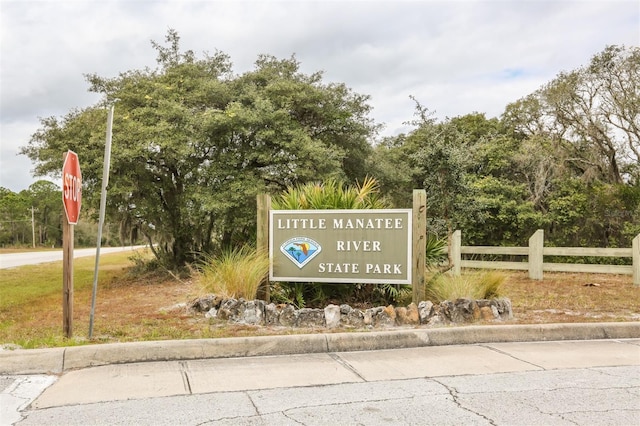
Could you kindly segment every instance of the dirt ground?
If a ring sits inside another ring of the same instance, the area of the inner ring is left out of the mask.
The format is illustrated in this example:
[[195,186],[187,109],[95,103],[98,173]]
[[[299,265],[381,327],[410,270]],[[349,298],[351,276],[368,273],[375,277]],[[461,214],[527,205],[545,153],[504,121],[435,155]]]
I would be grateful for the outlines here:
[[504,286],[504,294],[511,299],[514,312],[514,323],[557,323],[580,322],[635,321],[640,321],[640,286],[633,286],[631,275],[559,273],[544,273],[544,281],[534,281],[529,279],[526,272],[516,272],[509,274]]
[[[262,327],[213,323],[202,314],[196,314],[186,309],[184,305],[204,294],[194,282],[174,279],[154,279],[111,283],[98,290],[93,333],[92,338],[97,342],[118,342],[129,341],[221,337],[318,332],[329,332],[326,330],[314,330]],[[526,272],[509,272],[501,292],[512,301],[514,319],[507,322],[490,323],[494,325],[584,322],[640,321],[640,286],[633,286],[631,275],[610,275],[555,273],[546,273],[543,281],[529,281]],[[1,341],[19,336],[19,341],[13,342],[23,346],[30,340],[37,341],[36,347],[61,345],[60,338],[56,337],[51,343],[42,342],[42,335],[61,336],[62,314],[58,296],[51,296],[51,300],[42,300],[38,306],[30,306],[22,310],[21,318],[13,318]],[[88,335],[91,300],[91,291],[79,291],[74,296],[74,336],[81,340]],[[56,307],[43,310],[44,306]]]
[[[512,301],[514,318],[508,323],[519,324],[583,322],[640,321],[640,286],[633,286],[631,276],[625,275],[546,273],[543,281],[531,281],[525,272],[510,272],[505,281],[502,293]],[[189,313],[180,306],[203,294],[196,285],[188,281],[169,280],[161,283],[131,283],[124,285],[113,285],[102,291],[101,302],[96,309],[100,313],[98,325],[106,335],[110,335],[109,329],[117,328],[128,329],[131,333],[138,328],[137,323],[156,328],[159,334],[166,334],[176,327],[175,333],[184,337],[285,333],[289,333],[293,330],[269,330],[264,327],[257,331],[254,327],[212,327],[203,316]]]

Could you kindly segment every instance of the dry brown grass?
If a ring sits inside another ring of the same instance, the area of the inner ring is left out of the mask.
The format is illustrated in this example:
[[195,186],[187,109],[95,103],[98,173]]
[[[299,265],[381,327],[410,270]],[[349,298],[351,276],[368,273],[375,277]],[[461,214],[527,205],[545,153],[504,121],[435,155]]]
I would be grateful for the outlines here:
[[[189,312],[183,305],[201,295],[200,287],[191,282],[157,277],[153,279],[135,279],[113,280],[98,290],[93,336],[95,342],[117,342],[143,340],[155,340],[321,332],[317,330],[291,329],[213,324],[202,315]],[[525,271],[508,273],[501,292],[512,301],[514,313],[512,324],[621,321],[640,321],[640,287],[632,285],[631,275],[611,275],[547,273],[543,282],[529,280]],[[23,305],[18,309],[0,310],[0,344],[14,343],[24,347],[37,347],[84,344],[88,335],[91,294],[91,288],[84,288],[75,292],[74,305],[74,339],[69,340],[62,338],[62,316],[61,295],[50,295],[40,298],[37,303]]]
[[634,286],[630,275],[587,274],[565,273],[545,273],[543,281],[533,281],[528,279],[526,272],[510,274],[503,287],[503,292],[511,299],[514,311],[514,323],[552,323],[585,322],[640,321],[640,286]]

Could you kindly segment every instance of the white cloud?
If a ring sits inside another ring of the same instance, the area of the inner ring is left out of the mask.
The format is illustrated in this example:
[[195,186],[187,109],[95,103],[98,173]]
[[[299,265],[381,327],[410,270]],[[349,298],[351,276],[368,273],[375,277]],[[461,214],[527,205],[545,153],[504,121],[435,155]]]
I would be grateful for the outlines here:
[[182,49],[191,49],[197,54],[219,50],[230,55],[236,74],[250,70],[259,53],[284,58],[295,54],[305,72],[324,71],[326,81],[343,82],[359,93],[371,95],[372,117],[379,123],[386,123],[385,135],[409,130],[401,123],[413,119],[414,103],[408,97],[412,95],[442,118],[479,111],[497,117],[506,105],[530,93],[562,71],[578,68],[609,44],[640,45],[640,11],[636,0],[438,1],[258,1],[103,0],[99,2],[75,0],[30,1],[26,0],[1,0],[0,5],[0,185],[18,192],[34,181],[29,172],[33,167],[25,157],[15,155],[39,126],[38,117],[62,116],[74,108],[92,105],[99,97],[89,93],[83,74],[93,73],[110,78],[124,71],[156,66],[150,39],[163,43],[168,27],[179,31]]

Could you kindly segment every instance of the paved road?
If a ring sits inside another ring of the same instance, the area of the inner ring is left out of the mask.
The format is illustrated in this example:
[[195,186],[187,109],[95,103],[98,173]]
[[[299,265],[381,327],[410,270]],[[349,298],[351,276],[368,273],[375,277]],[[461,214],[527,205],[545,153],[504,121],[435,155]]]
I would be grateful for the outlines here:
[[[58,261],[62,261],[63,255],[62,249],[54,251],[43,251],[0,254],[0,269],[6,269],[25,265],[29,265],[52,262]],[[118,252],[135,250],[147,246],[140,246],[114,247],[105,247],[101,248],[101,254],[105,254]],[[85,249],[74,249],[74,258],[87,257],[95,256],[96,252],[96,248],[89,248]]]
[[603,340],[490,343],[366,351],[115,364],[66,371],[59,377],[51,375],[5,376],[4,406],[20,404],[18,409],[3,414],[11,420],[1,424],[36,425],[138,424],[143,425],[306,425],[348,424],[453,425],[467,424],[488,425],[537,424],[569,425],[640,424],[640,338]]

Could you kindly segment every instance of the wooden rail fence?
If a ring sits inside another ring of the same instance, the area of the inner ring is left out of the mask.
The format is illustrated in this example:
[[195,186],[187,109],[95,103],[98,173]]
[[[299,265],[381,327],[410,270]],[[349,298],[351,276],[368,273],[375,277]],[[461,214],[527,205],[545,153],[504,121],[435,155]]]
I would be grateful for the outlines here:
[[[633,275],[633,285],[640,286],[640,234],[633,239],[631,248],[593,248],[571,247],[544,247],[544,230],[537,230],[529,239],[528,247],[472,246],[461,246],[461,230],[456,230],[452,236],[451,247],[452,273],[459,276],[462,268],[495,269],[528,270],[530,279],[543,280],[543,271],[556,272],[566,272],[628,274]],[[632,265],[610,265],[575,263],[550,263],[544,262],[544,256],[619,257],[632,258]],[[526,261],[519,262],[470,260],[462,259],[462,254],[469,255],[506,255],[526,257]]]

